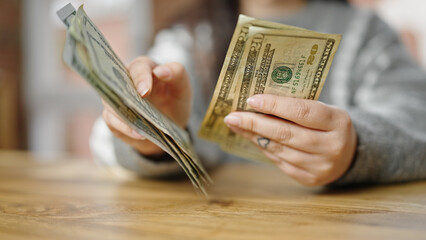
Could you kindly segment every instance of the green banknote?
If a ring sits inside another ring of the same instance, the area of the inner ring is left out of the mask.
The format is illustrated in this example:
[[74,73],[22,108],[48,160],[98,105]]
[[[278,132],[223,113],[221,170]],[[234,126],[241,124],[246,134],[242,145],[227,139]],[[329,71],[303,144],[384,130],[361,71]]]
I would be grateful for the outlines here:
[[201,164],[193,149],[189,135],[172,121],[155,108],[149,101],[140,97],[126,68],[122,62],[114,52],[102,34],[96,26],[90,19],[84,11],[82,5],[77,11],[69,4],[58,11],[58,15],[68,28],[64,50],[64,61],[90,83],[99,94],[105,102],[109,104],[116,112],[126,122],[137,132],[146,137],[151,141],[160,147],[177,161],[191,180],[196,190],[206,194],[204,186],[211,183],[211,179]]
[[249,141],[229,130],[224,121],[224,117],[232,111],[253,111],[245,105],[247,98],[256,94],[267,93],[282,96],[317,100],[321,92],[323,85],[340,42],[341,36],[337,34],[324,34],[301,28],[264,21],[240,15],[239,19],[220,74],[212,100],[206,114],[199,132],[199,136],[219,144],[222,149],[233,154],[249,159],[269,162],[268,158]]

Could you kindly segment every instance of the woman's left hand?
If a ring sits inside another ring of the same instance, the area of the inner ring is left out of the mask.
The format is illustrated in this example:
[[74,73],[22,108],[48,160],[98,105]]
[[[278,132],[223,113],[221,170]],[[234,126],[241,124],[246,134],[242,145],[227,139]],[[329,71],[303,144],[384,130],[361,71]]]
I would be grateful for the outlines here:
[[340,178],[349,168],[353,160],[357,143],[357,136],[348,113],[340,109],[317,101],[292,98],[263,94],[250,97],[247,103],[259,113],[247,112],[232,112],[225,118],[225,122],[231,130],[247,138],[257,145],[267,157],[276,163],[281,170],[302,184],[312,186],[328,184]]

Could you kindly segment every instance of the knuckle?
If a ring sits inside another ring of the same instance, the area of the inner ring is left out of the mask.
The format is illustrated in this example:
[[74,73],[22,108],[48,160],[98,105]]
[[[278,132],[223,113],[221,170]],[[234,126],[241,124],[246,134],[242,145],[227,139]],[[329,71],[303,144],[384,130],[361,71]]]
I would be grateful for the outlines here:
[[286,151],[284,154],[283,158],[284,158],[289,162],[296,166],[306,166],[306,159],[305,159],[301,156],[299,152],[293,151]]
[[246,130],[250,131],[255,132],[257,124],[255,119],[251,117],[245,120],[247,121],[244,121],[243,119],[243,126]]
[[179,75],[182,79],[183,80],[189,81],[189,76],[187,71],[186,70],[185,66],[179,63],[178,64],[179,67],[178,72],[178,77]]
[[319,112],[320,110],[323,116],[323,120],[324,122],[328,122],[328,123],[333,121],[334,117],[334,115],[333,111],[330,111],[330,110],[326,108],[324,103],[322,103],[319,105],[323,107],[321,108],[319,108]]
[[349,114],[345,113],[347,112],[343,112],[339,115],[341,115],[339,118],[339,127],[342,129],[351,129],[352,125],[352,120],[349,115]]
[[314,176],[312,182],[312,186],[319,186],[323,185],[323,179],[319,176]]
[[305,132],[302,132],[300,135],[301,140],[304,144],[306,146],[315,147],[319,146],[321,142],[318,136],[312,135]]
[[188,82],[189,78],[188,74],[184,65],[178,62],[172,62],[165,65],[166,66],[170,69],[172,77],[171,75],[171,79],[172,78],[179,81]]
[[280,142],[288,142],[293,138],[293,134],[291,130],[287,127],[285,126],[281,126],[277,128],[276,131],[277,140]]
[[257,126],[256,121],[256,119],[255,121],[252,117],[250,120],[249,118],[248,125],[248,129],[251,131],[255,132],[256,130],[256,124]]
[[279,144],[273,143],[272,143],[269,148],[269,152],[273,153],[277,155],[278,155],[283,152],[283,146]]
[[282,159],[278,156],[277,155],[270,152],[271,151],[267,151],[264,149],[260,149],[268,158],[278,164],[278,163],[282,162],[283,159]]
[[178,62],[173,62],[169,64],[171,65],[169,66],[173,66],[172,67],[177,74],[181,74],[186,72],[185,67],[183,66],[184,65]]
[[130,66],[134,64],[143,63],[151,63],[152,61],[149,57],[145,56],[140,56],[136,58],[131,62]]
[[307,186],[318,186],[322,184],[322,180],[320,176],[315,174],[313,174],[305,179],[304,180],[303,184]]
[[297,180],[299,177],[298,171],[294,168],[287,164],[281,164],[281,168],[284,172],[285,173],[291,177],[295,178]]
[[268,101],[266,101],[265,108],[266,106],[266,111],[270,113],[277,113],[279,110],[278,98],[276,97],[274,97]]
[[138,75],[141,75],[147,72],[147,70],[155,66],[156,64],[148,57],[144,56],[140,56],[132,61],[128,66],[128,68],[129,72],[132,77],[138,77]]
[[144,57],[139,57],[137,58],[132,61],[131,62],[128,66],[129,67],[127,67],[131,74],[133,71],[133,70],[143,62],[145,61],[142,58]]
[[334,163],[330,162],[326,162],[325,164],[324,162],[320,168],[319,167],[321,179],[324,179],[333,174],[334,167]]
[[345,145],[343,142],[344,141],[337,141],[335,142],[329,146],[330,152],[330,160],[337,159],[338,159],[339,155],[340,157],[344,149]]
[[309,120],[310,116],[311,110],[308,105],[303,102],[298,102],[296,105],[296,118],[300,120]]

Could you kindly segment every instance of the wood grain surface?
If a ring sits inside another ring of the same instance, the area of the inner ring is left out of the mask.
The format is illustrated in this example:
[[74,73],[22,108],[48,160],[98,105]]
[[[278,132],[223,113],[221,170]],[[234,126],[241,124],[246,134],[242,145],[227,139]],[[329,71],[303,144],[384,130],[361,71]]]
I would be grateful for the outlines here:
[[341,189],[307,188],[296,183],[287,177],[274,167],[244,163],[226,164],[211,172],[215,184],[208,189],[209,199],[198,196],[187,179],[175,180],[155,180],[124,178],[111,175],[98,168],[89,160],[60,157],[40,158],[24,152],[0,152],[0,239],[14,240],[19,239],[310,239],[426,239],[426,182]]

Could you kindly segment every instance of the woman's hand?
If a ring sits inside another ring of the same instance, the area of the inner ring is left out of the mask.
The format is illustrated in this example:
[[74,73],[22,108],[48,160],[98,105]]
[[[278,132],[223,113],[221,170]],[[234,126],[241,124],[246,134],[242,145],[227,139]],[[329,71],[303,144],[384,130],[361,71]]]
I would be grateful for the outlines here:
[[225,119],[225,123],[235,132],[249,139],[257,145],[267,157],[275,162],[281,170],[304,185],[314,186],[328,184],[340,178],[349,168],[355,153],[357,142],[357,136],[350,117],[345,111],[316,101],[283,97],[272,95],[263,94],[250,97],[246,103],[260,113],[244,112],[232,112]]
[[[192,91],[187,73],[182,65],[178,63],[170,63],[162,65],[158,65],[149,58],[145,57],[139,57],[132,62],[128,68],[130,74],[137,90],[142,97],[146,98],[162,112],[176,122],[182,128],[186,127],[190,116],[192,96]],[[107,125],[114,134],[144,155],[155,155],[164,153],[159,147],[149,141],[132,129],[104,102],[104,110],[102,115]]]

